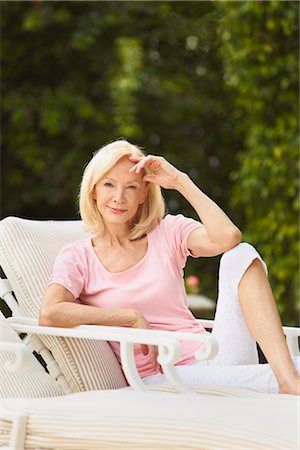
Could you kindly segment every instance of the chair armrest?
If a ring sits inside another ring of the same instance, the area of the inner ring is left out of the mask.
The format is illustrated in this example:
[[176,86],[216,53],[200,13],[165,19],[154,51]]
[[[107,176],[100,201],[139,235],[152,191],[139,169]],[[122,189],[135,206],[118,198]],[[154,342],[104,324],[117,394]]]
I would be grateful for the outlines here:
[[25,344],[16,342],[1,342],[0,348],[0,352],[6,352],[13,353],[16,358],[12,361],[7,361],[4,365],[4,369],[8,372],[13,372],[25,369],[28,365],[30,361],[31,353],[27,346]]
[[13,290],[10,283],[7,278],[3,279],[1,277],[0,282],[0,298],[4,300],[5,304],[7,305],[14,315],[19,316],[17,315],[22,315],[22,313],[16,300],[13,295]]
[[134,343],[158,346],[158,361],[161,365],[164,373],[169,381],[179,392],[186,393],[191,393],[190,389],[182,383],[177,374],[174,365],[180,358],[180,340],[186,340],[196,342],[205,349],[195,353],[195,357],[199,360],[211,359],[217,354],[218,348],[217,341],[209,334],[197,334],[156,330],[147,330],[132,328],[107,326],[83,325],[72,328],[43,327],[38,325],[38,320],[26,317],[12,317],[8,319],[10,324],[17,332],[22,333],[57,336],[73,338],[82,338],[120,342],[120,352],[123,370],[129,384],[133,387],[142,390],[146,390],[146,387],[141,379],[135,364],[134,353]]
[[200,323],[203,327],[208,329],[212,329],[214,324],[214,320],[206,319],[196,319],[198,323]]
[[[293,356],[300,356],[299,341],[300,332],[300,328],[294,327],[283,326],[283,331],[286,337],[286,340],[289,351],[292,357]],[[212,329],[214,325],[214,320],[202,319],[196,319],[203,327],[208,329]]]
[[287,345],[292,356],[300,356],[299,345],[300,328],[283,326],[283,331],[286,336]]

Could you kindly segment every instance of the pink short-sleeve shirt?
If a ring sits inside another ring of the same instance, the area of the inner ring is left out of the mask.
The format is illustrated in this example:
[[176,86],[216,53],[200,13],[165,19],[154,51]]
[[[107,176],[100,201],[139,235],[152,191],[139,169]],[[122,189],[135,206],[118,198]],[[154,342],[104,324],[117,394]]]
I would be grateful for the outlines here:
[[[122,308],[134,308],[144,315],[153,329],[179,331],[193,333],[206,333],[205,329],[198,323],[188,308],[188,301],[183,282],[183,269],[190,254],[186,244],[189,233],[196,228],[204,226],[199,222],[180,215],[168,215],[147,235],[148,243],[147,252],[141,260],[132,267],[124,271],[116,273],[109,272],[102,264],[95,252],[90,238],[81,239],[64,247],[56,258],[49,284],[60,284],[68,290],[83,304],[99,307]],[[139,345],[135,345],[135,356],[137,367],[142,378],[155,373],[147,355],[143,355]],[[181,358],[177,364],[193,364],[196,360],[193,353],[199,348],[199,344],[186,341],[181,341]],[[110,342],[110,343],[120,363],[120,343]]]

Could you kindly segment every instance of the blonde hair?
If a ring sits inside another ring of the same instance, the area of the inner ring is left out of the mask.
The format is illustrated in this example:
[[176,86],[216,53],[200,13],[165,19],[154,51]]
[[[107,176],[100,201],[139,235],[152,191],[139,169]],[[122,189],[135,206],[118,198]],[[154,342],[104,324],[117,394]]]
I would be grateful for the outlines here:
[[[95,185],[104,175],[108,171],[122,158],[126,156],[142,157],[146,154],[137,146],[132,144],[125,140],[117,140],[99,149],[87,165],[84,171],[80,188],[79,199],[79,204],[80,214],[83,221],[85,230],[95,234],[104,229],[104,223],[93,195]],[[148,193],[144,202],[140,205],[133,225],[129,234],[131,240],[137,239],[150,232],[158,224],[165,214],[165,203],[162,195],[160,186],[150,182],[148,188]]]

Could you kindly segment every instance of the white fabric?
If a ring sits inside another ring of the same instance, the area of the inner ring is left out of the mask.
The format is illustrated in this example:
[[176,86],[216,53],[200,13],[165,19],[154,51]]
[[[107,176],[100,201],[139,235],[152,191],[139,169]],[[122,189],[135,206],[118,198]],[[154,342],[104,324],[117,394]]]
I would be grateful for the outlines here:
[[[223,365],[217,366],[210,366],[203,362],[199,362],[189,366],[176,366],[176,371],[183,382],[188,385],[190,384],[203,386],[206,385],[212,385],[228,387],[236,387],[244,389],[250,389],[257,392],[274,394],[278,394],[278,386],[274,375],[269,364],[246,365],[235,365],[229,366]],[[168,384],[169,382],[164,375],[158,374],[143,379],[145,385]],[[296,369],[300,374],[300,361],[299,357],[292,357]]]
[[258,354],[255,340],[250,334],[246,325],[240,306],[238,298],[238,287],[242,277],[247,269],[255,259],[260,259],[267,276],[267,269],[266,265],[257,251],[253,246],[247,243],[241,243],[221,256],[218,281],[218,297],[214,325],[212,333],[219,343],[219,351],[217,355],[211,363],[214,365],[221,365],[258,364]]
[[[88,235],[82,231],[82,221],[42,221],[30,220],[13,217],[7,217],[1,221],[0,262],[3,269],[12,286],[22,312],[25,316],[38,317],[41,303],[53,265],[54,259],[62,247],[68,243]],[[97,389],[111,389],[128,386],[118,362],[111,348],[107,342],[90,340],[42,336],[41,340],[50,351],[58,364],[70,387],[72,392],[76,392]]]
[[[223,255],[220,262],[219,279],[219,292],[214,325],[212,333],[217,339],[219,346],[219,352],[213,360],[201,362],[186,366],[176,366],[176,371],[185,384],[195,384],[200,385],[207,384],[229,386],[234,386],[251,389],[261,392],[278,393],[277,383],[269,364],[258,364],[258,357],[256,343],[249,332],[242,314],[238,299],[238,286],[246,270],[256,258],[260,260],[267,275],[267,268],[261,257],[254,247],[247,243],[241,243]],[[166,376],[158,374],[144,379],[145,384],[162,384],[167,383]],[[300,373],[300,365],[299,358],[294,358],[295,367]]]
[[[28,420],[26,440],[26,449],[53,450],[103,450],[138,449],[142,450],[169,449],[176,450],[255,449],[259,450],[276,449],[297,449],[298,423],[297,416],[298,400],[295,396],[258,394],[255,398],[224,397],[207,394],[183,395],[160,392],[133,392],[127,389],[109,391],[95,391],[69,395],[58,399],[28,400],[4,400],[3,408],[28,412]],[[4,422],[4,433],[8,428],[8,423]],[[5,433],[0,439],[5,442]]]
[[[14,357],[11,353],[0,351],[0,397],[3,398],[12,397],[24,398],[33,397],[43,397],[58,396],[63,394],[62,388],[51,377],[44,369],[34,356],[31,355],[29,366],[25,369],[18,372],[6,372],[4,366],[7,361],[11,361]],[[22,343],[22,341],[16,332],[11,327],[6,320],[0,311],[0,342]]]

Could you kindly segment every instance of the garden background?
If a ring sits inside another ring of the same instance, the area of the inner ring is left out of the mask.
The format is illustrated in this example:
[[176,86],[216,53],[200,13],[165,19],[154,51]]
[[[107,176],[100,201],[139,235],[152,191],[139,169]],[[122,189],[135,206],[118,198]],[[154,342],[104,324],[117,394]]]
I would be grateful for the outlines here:
[[[289,1],[5,1],[1,0],[1,145],[1,216],[13,215],[39,219],[69,219],[78,217],[77,196],[83,167],[99,147],[120,137],[144,147],[148,153],[162,154],[179,168],[188,173],[198,186],[222,207],[243,231],[243,239],[255,245],[269,265],[269,275],[283,321],[294,326],[299,318],[299,157],[298,149],[299,95],[299,1]],[[200,279],[200,293],[214,299],[217,291],[217,272],[219,257],[189,261],[186,274],[196,274]],[[175,214],[180,212],[195,217],[187,202],[173,191],[164,191],[168,212]]]

